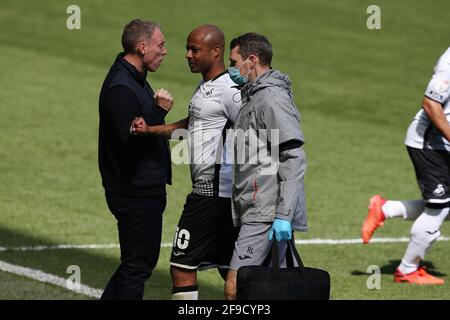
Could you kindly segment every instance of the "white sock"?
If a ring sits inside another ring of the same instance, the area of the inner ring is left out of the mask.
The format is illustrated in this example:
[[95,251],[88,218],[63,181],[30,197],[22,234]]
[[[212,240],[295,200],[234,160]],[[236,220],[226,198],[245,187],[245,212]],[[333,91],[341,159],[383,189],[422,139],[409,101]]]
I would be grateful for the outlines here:
[[198,291],[193,291],[189,292],[180,292],[172,294],[172,300],[198,300]]
[[172,290],[172,300],[198,300],[198,287],[199,286],[195,285],[194,286],[176,287],[175,286]]
[[408,220],[414,220],[418,218],[420,214],[424,211],[425,206],[425,202],[422,200],[397,201],[389,200],[382,206],[382,211],[386,219],[390,218],[401,217]]
[[425,210],[415,221],[411,229],[411,234],[409,243],[401,263],[397,269],[404,274],[412,273],[418,269],[419,263],[424,258],[427,251],[435,240],[441,235],[439,229],[449,212],[449,208],[436,209],[425,208]]

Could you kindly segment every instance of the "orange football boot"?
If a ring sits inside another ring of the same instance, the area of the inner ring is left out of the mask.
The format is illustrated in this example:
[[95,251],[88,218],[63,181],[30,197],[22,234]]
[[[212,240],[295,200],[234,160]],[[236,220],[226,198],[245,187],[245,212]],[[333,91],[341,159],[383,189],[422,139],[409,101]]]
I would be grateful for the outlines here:
[[446,282],[444,280],[428,274],[423,266],[414,272],[407,274],[403,274],[397,269],[394,275],[394,282],[400,283],[404,283],[424,285],[442,285]]
[[362,229],[362,239],[364,244],[368,243],[376,229],[384,224],[385,217],[382,211],[382,206],[387,200],[383,198],[379,195],[375,195],[370,198],[370,203],[368,207],[369,208],[367,216],[363,224]]

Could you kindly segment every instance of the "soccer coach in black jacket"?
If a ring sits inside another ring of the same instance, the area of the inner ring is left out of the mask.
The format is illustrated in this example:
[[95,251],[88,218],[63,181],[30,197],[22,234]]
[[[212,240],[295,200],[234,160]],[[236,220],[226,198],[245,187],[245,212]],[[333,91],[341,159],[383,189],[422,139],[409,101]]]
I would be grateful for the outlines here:
[[166,203],[166,184],[171,184],[171,165],[168,143],[165,138],[154,136],[136,136],[130,134],[130,125],[135,117],[142,116],[146,122],[155,125],[163,124],[165,116],[174,103],[169,92],[164,89],[154,92],[146,80],[147,71],[156,72],[167,52],[164,37],[157,23],[135,19],[125,26],[122,37],[123,53],[119,54],[106,77],[101,90],[99,104],[99,166],[108,207],[117,220],[121,255],[121,263],[104,290],[101,299],[143,299],[144,282],[150,277],[159,257],[162,228],[162,216]]

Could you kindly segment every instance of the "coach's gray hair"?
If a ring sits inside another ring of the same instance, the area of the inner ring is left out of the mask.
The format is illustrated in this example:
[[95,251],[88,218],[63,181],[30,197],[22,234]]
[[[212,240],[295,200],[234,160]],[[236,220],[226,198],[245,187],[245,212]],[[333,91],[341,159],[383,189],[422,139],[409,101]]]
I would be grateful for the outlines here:
[[137,44],[140,42],[151,38],[156,28],[160,29],[160,26],[156,22],[150,21],[146,21],[138,19],[134,19],[125,25],[122,36],[122,45],[125,53],[135,53]]

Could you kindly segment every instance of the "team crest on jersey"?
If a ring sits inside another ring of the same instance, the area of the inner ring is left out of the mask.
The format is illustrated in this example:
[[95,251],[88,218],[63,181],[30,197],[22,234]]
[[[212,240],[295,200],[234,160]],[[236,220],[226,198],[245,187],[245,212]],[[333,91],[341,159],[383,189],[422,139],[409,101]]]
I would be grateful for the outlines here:
[[438,184],[437,188],[433,191],[433,194],[438,197],[440,197],[444,195],[445,191],[444,186],[442,184]]

